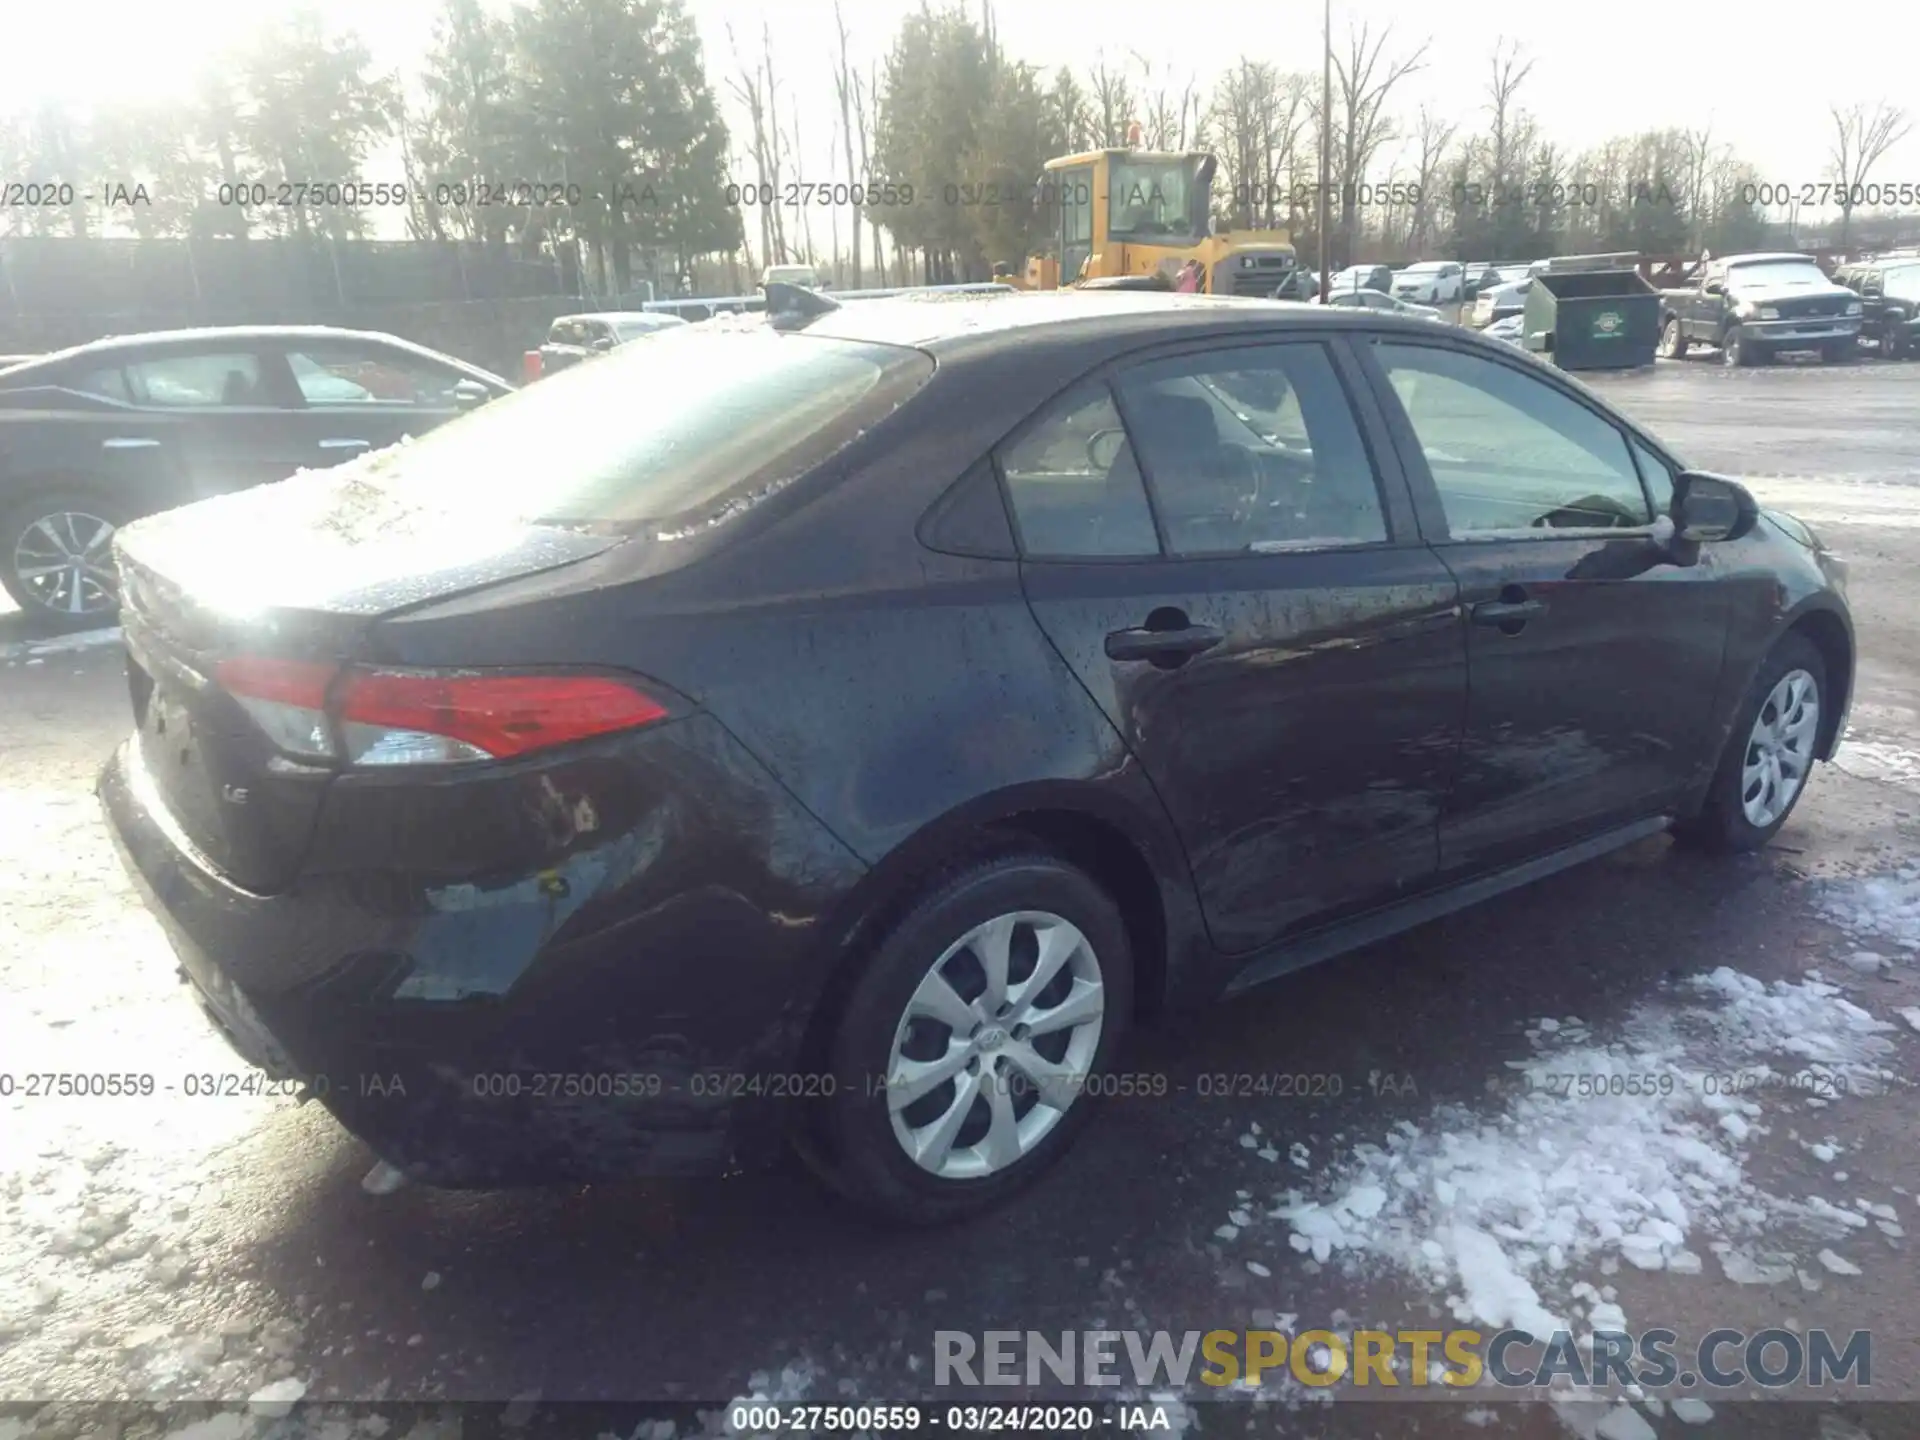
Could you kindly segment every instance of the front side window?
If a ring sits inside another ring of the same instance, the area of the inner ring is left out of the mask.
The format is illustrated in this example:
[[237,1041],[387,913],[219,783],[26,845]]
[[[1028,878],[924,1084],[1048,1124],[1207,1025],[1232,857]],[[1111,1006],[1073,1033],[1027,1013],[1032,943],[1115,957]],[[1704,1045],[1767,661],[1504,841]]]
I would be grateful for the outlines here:
[[272,405],[263,381],[259,357],[249,351],[171,355],[126,365],[125,378],[137,401],[154,406],[188,408]]
[[1122,402],[1172,553],[1188,555],[1280,551],[1386,541],[1387,530],[1373,470],[1346,396],[1324,347],[1310,342],[1237,348],[1148,363],[1127,371],[1118,384]]
[[1159,554],[1159,544],[1140,472],[1109,388],[1104,382],[1088,382],[1063,396],[999,454],[1019,533],[1022,549],[1027,555],[1072,558],[1148,556]]
[[345,404],[448,409],[455,407],[454,387],[467,377],[452,369],[405,353],[350,345],[314,344],[287,351],[287,361],[307,406],[316,408]]
[[1655,516],[1670,514],[1675,490],[1675,478],[1672,469],[1649,449],[1638,441],[1630,441],[1633,454],[1650,499]]
[[1437,347],[1378,343],[1374,348],[1425,456],[1454,537],[1581,529],[1633,528],[1652,522],[1647,500],[1623,431],[1547,382],[1487,358]]

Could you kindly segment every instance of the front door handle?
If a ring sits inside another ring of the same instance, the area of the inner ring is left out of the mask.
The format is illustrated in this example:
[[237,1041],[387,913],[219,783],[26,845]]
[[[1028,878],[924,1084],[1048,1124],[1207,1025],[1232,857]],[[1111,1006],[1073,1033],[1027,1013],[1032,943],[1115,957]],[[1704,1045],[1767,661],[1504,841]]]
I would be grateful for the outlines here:
[[367,448],[370,444],[369,440],[355,438],[329,438],[318,441],[319,448],[326,450],[360,449]]
[[152,448],[158,447],[162,441],[151,437],[113,437],[102,440],[102,449],[113,450],[126,450]]
[[1497,628],[1508,634],[1516,634],[1530,620],[1544,614],[1547,608],[1544,601],[1528,596],[1523,587],[1510,585],[1501,591],[1498,599],[1479,603],[1471,607],[1470,616],[1474,624]]
[[1110,659],[1117,661],[1147,661],[1163,665],[1179,664],[1220,644],[1224,638],[1223,631],[1211,625],[1193,624],[1178,628],[1166,629],[1130,628],[1109,633],[1105,639],[1105,652]]

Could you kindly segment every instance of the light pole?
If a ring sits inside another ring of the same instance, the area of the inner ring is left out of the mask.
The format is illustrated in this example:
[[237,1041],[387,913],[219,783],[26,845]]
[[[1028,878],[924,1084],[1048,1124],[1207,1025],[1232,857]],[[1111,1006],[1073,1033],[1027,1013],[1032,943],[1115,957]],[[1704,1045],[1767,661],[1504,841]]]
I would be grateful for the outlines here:
[[1323,73],[1322,118],[1320,145],[1319,210],[1320,293],[1323,305],[1330,300],[1330,256],[1329,205],[1331,120],[1330,102],[1331,90],[1331,0],[1325,0],[1323,23]]

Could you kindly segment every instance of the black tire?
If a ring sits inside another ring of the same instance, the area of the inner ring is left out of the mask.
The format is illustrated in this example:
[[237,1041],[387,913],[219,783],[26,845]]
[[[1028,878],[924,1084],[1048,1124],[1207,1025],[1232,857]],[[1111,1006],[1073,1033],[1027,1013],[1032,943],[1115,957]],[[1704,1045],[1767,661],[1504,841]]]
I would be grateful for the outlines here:
[[1879,346],[1882,357],[1891,360],[1898,360],[1904,358],[1908,348],[1906,335],[1904,326],[1898,322],[1889,322],[1883,331]]
[[1782,813],[1764,828],[1750,823],[1742,805],[1742,774],[1756,718],[1778,681],[1795,669],[1806,671],[1815,681],[1823,724],[1831,701],[1825,664],[1819,649],[1804,635],[1792,632],[1779,641],[1761,665],[1737,713],[1701,811],[1673,826],[1676,839],[1693,847],[1719,853],[1745,853],[1760,849],[1769,843],[1791,815],[1812,776],[1808,774]]
[[1722,338],[1721,353],[1723,363],[1734,367],[1745,367],[1760,363],[1764,358],[1764,352],[1745,338],[1741,326],[1736,324],[1729,327]]
[[[881,939],[843,1005],[829,1053],[833,1092],[820,1109],[817,1142],[800,1151],[835,1192],[891,1223],[922,1226],[948,1223],[988,1210],[1031,1182],[1064,1153],[1095,1110],[1098,1096],[1083,1089],[1027,1154],[997,1172],[975,1178],[945,1178],[917,1165],[895,1133],[883,1080],[911,997],[940,956],[980,924],[1015,911],[1045,911],[1069,921],[1085,937],[1096,961],[1104,997],[1100,1031],[1089,1074],[1107,1074],[1125,1039],[1133,1005],[1131,952],[1125,924],[1112,898],[1086,873],[1049,854],[1023,853],[975,862],[932,887]],[[939,1102],[945,1087],[925,1097]]]
[[1688,343],[1678,317],[1670,316],[1664,321],[1657,347],[1658,356],[1677,360],[1684,359],[1688,351]]

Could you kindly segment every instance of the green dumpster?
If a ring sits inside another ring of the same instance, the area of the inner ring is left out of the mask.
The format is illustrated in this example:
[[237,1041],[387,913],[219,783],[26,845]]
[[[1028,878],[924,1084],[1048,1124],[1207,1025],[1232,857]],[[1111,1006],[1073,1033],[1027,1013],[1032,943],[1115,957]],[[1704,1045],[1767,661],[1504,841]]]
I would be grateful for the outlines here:
[[1526,349],[1549,356],[1562,370],[1584,370],[1633,368],[1654,365],[1659,329],[1659,293],[1634,270],[1546,271],[1533,277],[1523,313],[1523,335]]

